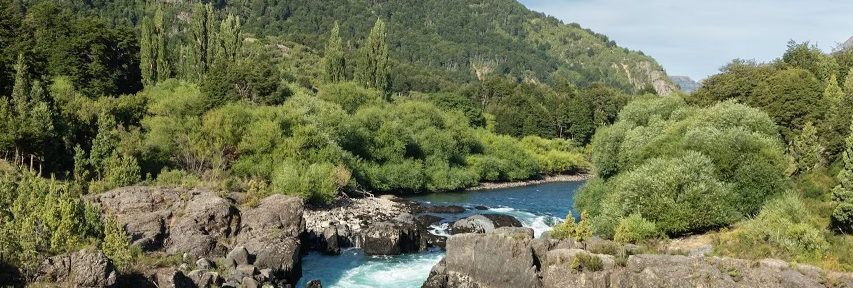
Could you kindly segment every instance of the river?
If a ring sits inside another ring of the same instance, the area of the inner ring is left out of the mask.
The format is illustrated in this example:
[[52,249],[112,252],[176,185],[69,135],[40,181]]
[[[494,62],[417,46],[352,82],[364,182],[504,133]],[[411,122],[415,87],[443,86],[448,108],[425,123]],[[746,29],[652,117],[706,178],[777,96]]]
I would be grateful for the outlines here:
[[[567,215],[573,205],[573,197],[576,191],[584,182],[558,182],[527,186],[484,191],[432,194],[412,197],[408,198],[420,202],[445,205],[451,204],[465,207],[467,212],[460,214],[434,214],[445,218],[442,224],[434,225],[432,233],[439,235],[446,234],[446,227],[449,222],[475,214],[497,213],[514,216],[522,222],[525,227],[533,228],[537,236],[544,232]],[[299,283],[301,288],[309,280],[320,279],[324,287],[341,288],[381,287],[392,288],[419,288],[427,277],[433,265],[440,261],[444,254],[443,250],[435,249],[421,253],[396,256],[368,256],[363,254],[360,249],[345,249],[340,256],[326,256],[312,251],[303,258],[303,276]]]

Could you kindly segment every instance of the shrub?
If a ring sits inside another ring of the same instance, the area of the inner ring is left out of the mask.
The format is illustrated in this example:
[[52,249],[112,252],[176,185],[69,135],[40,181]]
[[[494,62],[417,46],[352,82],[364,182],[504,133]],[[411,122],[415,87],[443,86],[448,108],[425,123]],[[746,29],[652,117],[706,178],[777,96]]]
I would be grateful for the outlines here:
[[179,169],[172,169],[164,168],[157,176],[155,183],[157,186],[174,187],[192,188],[197,186],[201,181],[198,176]]
[[575,272],[594,272],[603,270],[603,262],[601,258],[597,256],[584,253],[577,253],[573,258],[570,264],[570,268]]
[[[290,160],[285,160],[273,174],[271,186],[272,191],[289,195],[299,196],[313,202],[324,203],[328,203],[335,199],[343,185],[340,183],[349,183],[349,174],[338,171],[343,168],[327,163],[318,163],[308,164]],[[341,177],[347,177],[347,179],[341,179]]]
[[645,219],[638,213],[634,213],[627,217],[621,219],[615,233],[614,240],[623,243],[638,243],[644,240],[659,237],[659,232],[655,224]]
[[853,233],[853,203],[849,202],[843,202],[838,204],[832,212],[830,225],[831,229],[844,233]]
[[701,231],[731,224],[744,217],[756,214],[766,200],[785,188],[787,184],[785,177],[786,160],[776,127],[766,113],[732,102],[720,103],[708,108],[687,107],[678,99],[641,98],[629,104],[620,114],[620,121],[597,132],[591,145],[593,162],[599,178],[591,181],[575,195],[575,209],[591,211],[594,232],[608,237],[613,236],[621,219],[635,213],[641,213],[663,233],[669,235]]
[[[746,248],[745,255],[752,255],[764,250],[763,254],[782,255],[791,258],[803,260],[820,258],[828,248],[828,244],[818,225],[798,196],[792,195],[787,195],[768,202],[756,218],[745,222],[737,233],[736,244]],[[769,255],[754,255],[760,257],[765,257]],[[750,247],[754,247],[755,251],[750,251]]]

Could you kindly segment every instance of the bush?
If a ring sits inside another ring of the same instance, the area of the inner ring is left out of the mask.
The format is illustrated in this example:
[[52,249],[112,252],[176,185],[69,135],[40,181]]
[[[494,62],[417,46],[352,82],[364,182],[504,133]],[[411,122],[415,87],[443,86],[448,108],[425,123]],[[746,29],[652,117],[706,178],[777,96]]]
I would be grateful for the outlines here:
[[820,259],[828,248],[828,243],[817,223],[797,195],[787,195],[768,202],[756,218],[745,222],[736,233],[735,243],[726,243],[744,249],[736,253],[747,256],[760,257],[776,256],[801,260]]
[[290,195],[299,196],[313,202],[322,203],[328,203],[334,200],[341,188],[348,184],[349,180],[349,173],[343,171],[345,168],[327,163],[315,163],[311,164],[298,162],[290,160],[285,160],[273,174],[271,186],[272,192]]
[[786,188],[784,151],[774,124],[765,113],[733,102],[725,102],[701,109],[686,106],[677,99],[642,98],[629,104],[620,115],[620,121],[597,132],[591,145],[593,162],[597,169],[599,179],[591,181],[575,195],[576,209],[590,211],[595,232],[605,236],[613,236],[621,218],[640,212],[663,233],[669,235],[703,231],[731,224],[746,216],[755,215],[766,200]]
[[164,168],[157,176],[155,183],[157,186],[170,187],[181,187],[189,189],[197,186],[201,181],[198,176],[195,175],[182,170]]
[[575,272],[595,272],[600,271],[604,268],[602,259],[598,256],[592,255],[585,253],[577,253],[572,260],[570,264],[570,268]]
[[830,228],[837,231],[844,233],[853,233],[853,203],[849,202],[842,202],[837,205],[833,211],[831,217]]
[[659,232],[655,224],[645,219],[638,213],[634,213],[627,217],[621,219],[615,233],[614,240],[623,243],[638,243],[647,239],[659,237]]

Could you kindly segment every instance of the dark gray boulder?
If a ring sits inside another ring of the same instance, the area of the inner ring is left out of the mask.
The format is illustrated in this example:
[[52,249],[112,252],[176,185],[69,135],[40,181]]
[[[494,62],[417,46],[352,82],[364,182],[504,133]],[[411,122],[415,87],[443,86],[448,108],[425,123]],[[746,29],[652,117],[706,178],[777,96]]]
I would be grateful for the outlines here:
[[455,205],[435,205],[431,206],[427,206],[423,207],[424,212],[443,214],[456,214],[463,213],[467,210],[464,207]]
[[116,282],[116,273],[115,268],[110,260],[100,251],[81,250],[77,252],[64,254],[48,258],[41,263],[38,267],[36,275],[36,280],[40,282],[59,283],[64,283],[70,286],[77,287],[112,287]]
[[475,215],[455,221],[451,226],[451,234],[455,235],[465,233],[484,233],[492,231],[496,228],[494,222],[490,219],[482,215]]
[[321,281],[319,280],[312,280],[308,282],[307,282],[305,287],[308,288],[321,288],[323,287]]
[[493,222],[495,228],[508,227],[523,227],[522,223],[519,220],[512,216],[501,214],[483,214],[483,216],[487,218]]
[[421,235],[423,230],[418,227],[414,217],[410,214],[404,213],[389,221],[370,224],[362,233],[361,238],[361,247],[366,254],[371,255],[395,255],[418,252],[425,250],[427,246],[426,238]]

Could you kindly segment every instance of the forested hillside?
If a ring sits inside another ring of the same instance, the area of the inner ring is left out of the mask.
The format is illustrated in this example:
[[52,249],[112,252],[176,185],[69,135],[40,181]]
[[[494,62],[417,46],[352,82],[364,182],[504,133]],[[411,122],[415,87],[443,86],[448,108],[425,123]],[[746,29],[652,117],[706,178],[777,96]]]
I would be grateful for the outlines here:
[[[553,84],[556,79],[567,79],[583,88],[599,82],[628,92],[636,92],[651,84],[660,94],[668,94],[676,90],[655,60],[639,52],[620,47],[606,36],[583,28],[577,24],[565,24],[558,20],[530,10],[514,0],[487,1],[483,0],[374,1],[356,0],[321,1],[299,0],[295,1],[273,0],[221,0],[212,2],[221,13],[232,13],[244,20],[243,31],[261,38],[268,36],[279,36],[317,50],[322,50],[334,22],[339,21],[347,55],[355,52],[377,18],[385,20],[388,25],[388,37],[392,59],[396,64],[392,70],[391,91],[404,92],[412,90],[430,92],[452,89],[456,85],[473,82],[491,76],[508,76],[518,81],[540,81]],[[97,12],[115,23],[139,24],[144,6],[140,1],[99,1],[76,4],[79,11]],[[191,13],[191,1],[166,1],[163,7],[166,12],[165,22],[182,21]]]

